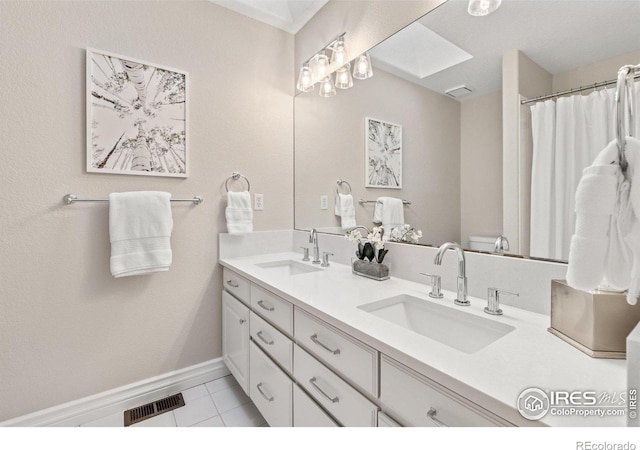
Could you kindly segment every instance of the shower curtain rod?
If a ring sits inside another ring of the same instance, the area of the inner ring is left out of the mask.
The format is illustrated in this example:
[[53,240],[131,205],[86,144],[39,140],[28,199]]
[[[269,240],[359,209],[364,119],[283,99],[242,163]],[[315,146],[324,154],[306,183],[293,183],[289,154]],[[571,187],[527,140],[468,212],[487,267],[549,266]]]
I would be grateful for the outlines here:
[[[617,83],[617,79],[600,82],[585,86],[582,86],[578,88],[574,88],[559,92],[551,94],[540,96],[530,99],[522,100],[520,105],[523,105],[548,99],[561,96],[598,88],[611,85],[615,85]],[[640,79],[640,74],[636,67],[636,72],[638,74],[634,76],[634,79]]]

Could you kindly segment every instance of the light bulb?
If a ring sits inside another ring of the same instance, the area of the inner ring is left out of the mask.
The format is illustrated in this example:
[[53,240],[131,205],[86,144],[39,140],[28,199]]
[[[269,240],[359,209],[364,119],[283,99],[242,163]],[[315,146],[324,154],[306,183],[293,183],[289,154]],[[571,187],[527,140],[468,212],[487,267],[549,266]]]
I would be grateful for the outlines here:
[[314,58],[315,63],[314,68],[316,79],[321,79],[325,78],[328,72],[329,60],[327,56],[323,52],[319,54]]
[[319,95],[323,97],[331,97],[337,94],[334,86],[332,82],[331,81],[331,77],[327,75],[320,83]]
[[485,16],[493,12],[500,7],[502,0],[470,0],[468,6],[468,13],[474,16]]
[[368,53],[364,53],[357,58],[355,64],[354,63],[353,77],[357,79],[365,79],[370,78],[373,74],[370,56]]
[[297,89],[302,92],[306,92],[313,91],[314,87],[313,79],[311,71],[307,63],[301,68],[300,72],[297,85]]
[[343,65],[349,61],[344,41],[342,37],[333,45],[332,63],[339,67],[343,66]]
[[335,87],[341,89],[348,89],[353,86],[353,82],[350,71],[350,64],[348,63],[336,70]]

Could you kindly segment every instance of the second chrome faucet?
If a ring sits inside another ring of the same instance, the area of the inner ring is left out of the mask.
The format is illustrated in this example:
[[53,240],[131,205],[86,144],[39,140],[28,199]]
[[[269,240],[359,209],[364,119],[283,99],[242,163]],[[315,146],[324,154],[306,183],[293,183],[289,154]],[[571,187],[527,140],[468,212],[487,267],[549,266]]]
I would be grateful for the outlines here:
[[456,305],[463,306],[469,306],[470,302],[467,298],[467,286],[466,267],[464,251],[458,243],[452,242],[446,242],[440,246],[436,255],[434,262],[435,265],[441,265],[444,254],[449,250],[452,249],[456,251],[458,259],[457,295],[457,297],[454,302]]

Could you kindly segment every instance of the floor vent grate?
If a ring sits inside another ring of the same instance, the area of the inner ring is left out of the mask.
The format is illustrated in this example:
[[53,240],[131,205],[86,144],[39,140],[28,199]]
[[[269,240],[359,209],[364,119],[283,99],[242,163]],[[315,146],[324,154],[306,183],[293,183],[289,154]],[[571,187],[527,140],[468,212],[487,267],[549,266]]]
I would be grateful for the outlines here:
[[183,406],[185,406],[183,395],[180,393],[166,398],[131,409],[124,412],[124,426],[129,426],[151,418],[161,414]]

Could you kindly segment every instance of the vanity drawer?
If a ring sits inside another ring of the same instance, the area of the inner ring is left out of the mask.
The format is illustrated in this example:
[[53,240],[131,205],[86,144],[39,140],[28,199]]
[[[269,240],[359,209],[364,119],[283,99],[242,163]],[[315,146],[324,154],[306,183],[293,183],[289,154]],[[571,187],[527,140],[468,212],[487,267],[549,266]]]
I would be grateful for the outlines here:
[[317,319],[310,316],[296,307],[295,312],[295,336],[297,343],[304,347],[318,358],[355,383],[361,388],[375,397],[378,397],[378,371],[377,366],[378,352],[335,328]]
[[252,341],[250,347],[250,398],[270,426],[274,427],[281,426],[292,426],[292,393],[293,381]]
[[251,282],[225,267],[223,270],[223,285],[224,289],[246,304],[246,305],[250,305],[251,286]]
[[414,371],[383,355],[381,359],[380,392],[380,399],[383,408],[393,415],[398,421],[407,426],[454,426],[473,427],[508,426],[510,424],[486,410],[470,402]]
[[399,423],[394,420],[382,411],[378,411],[378,427],[403,427]]
[[294,345],[294,377],[316,401],[344,426],[375,427],[378,408],[361,394],[299,346]]
[[293,335],[293,305],[274,294],[253,284],[251,286],[251,306],[254,311],[273,325],[290,335]]
[[286,336],[255,313],[251,311],[250,330],[250,334],[253,341],[267,353],[291,375],[293,368],[293,342]]
[[297,385],[293,384],[293,427],[338,427],[339,425],[319,406]]

